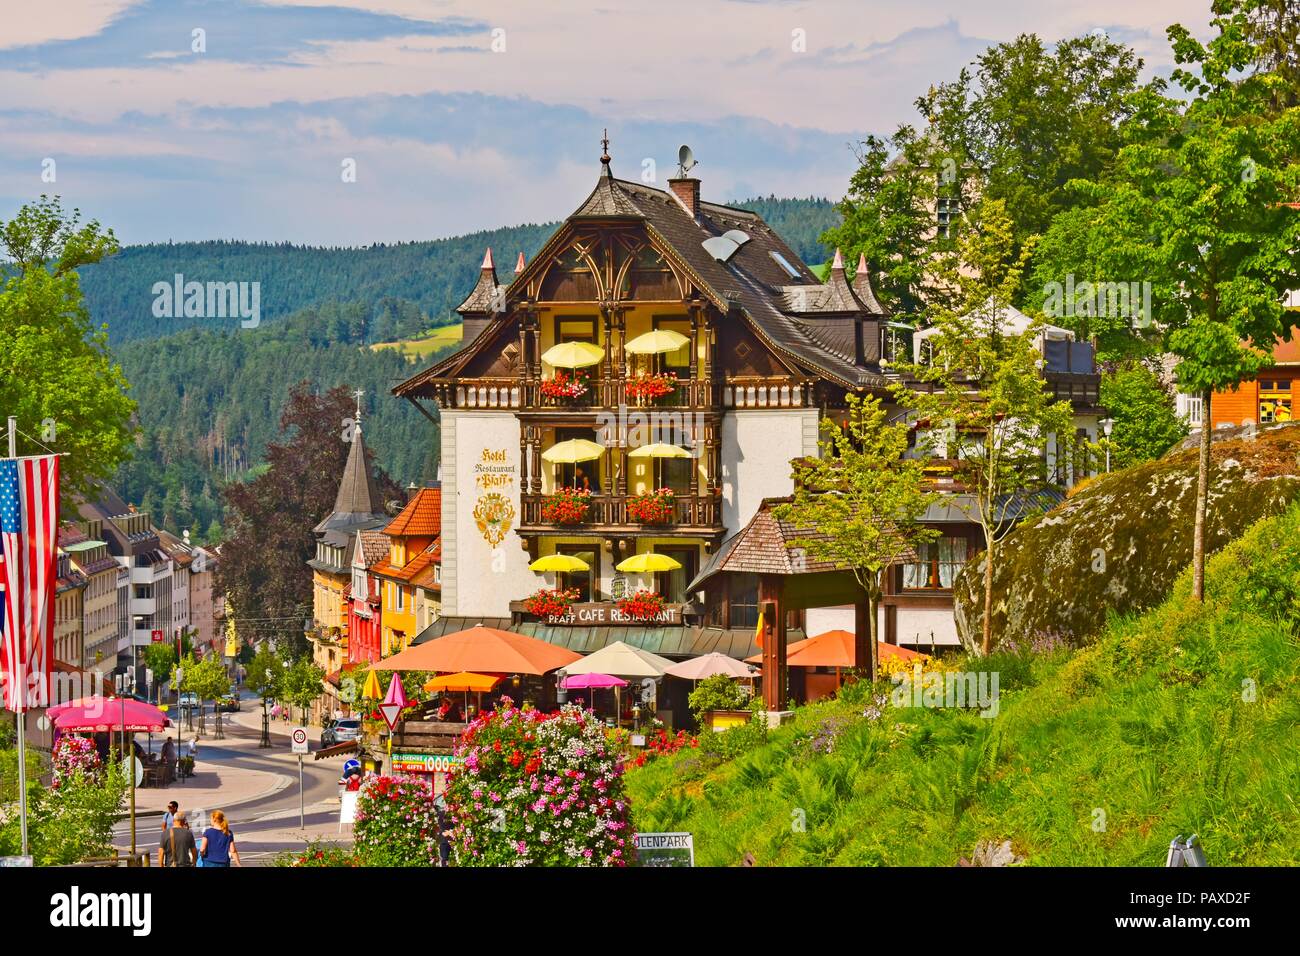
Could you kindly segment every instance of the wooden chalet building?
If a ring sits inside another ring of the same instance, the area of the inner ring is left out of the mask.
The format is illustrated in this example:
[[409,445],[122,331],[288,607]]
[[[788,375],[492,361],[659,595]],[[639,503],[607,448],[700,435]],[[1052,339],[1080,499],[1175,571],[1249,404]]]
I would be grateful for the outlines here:
[[[457,352],[399,385],[393,392],[440,419],[442,476],[442,618],[419,635],[418,642],[478,623],[509,627],[586,653],[619,639],[668,656],[685,657],[718,649],[741,658],[752,655],[759,606],[757,573],[707,573],[765,502],[792,492],[790,460],[818,453],[820,419],[843,412],[847,392],[872,393],[888,401],[892,349],[909,347],[874,294],[864,260],[850,277],[838,252],[824,283],[756,213],[702,200],[700,180],[679,174],[665,189],[615,178],[606,153],[594,189],[529,263],[521,263],[509,285],[500,284],[489,249],[475,286],[461,307],[465,344]],[[977,550],[969,521],[950,507],[933,515],[964,543],[941,545],[912,571],[897,569],[897,591],[912,581],[923,595],[914,608],[896,599],[879,632],[888,640],[912,645],[954,644],[949,564]],[[668,601],[663,616],[646,624],[633,624],[616,613],[616,598],[642,585],[655,587]],[[555,582],[581,593],[564,620],[541,620],[525,612],[523,599]],[[631,555],[651,551],[672,556],[682,569],[652,576],[622,575],[614,566]],[[843,624],[831,609],[791,611],[789,639]],[[591,491],[584,515],[574,524],[556,520],[553,495],[567,486]],[[580,557],[590,573],[545,576],[528,570],[531,561],[553,553]],[[674,351],[635,355],[627,346],[657,329],[677,332],[686,342]],[[1065,375],[1080,411],[1095,410],[1097,379],[1089,358],[1087,375]],[[673,491],[670,510],[653,523],[638,519],[638,497],[665,487]],[[598,458],[552,462],[547,451],[574,440],[598,445]],[[543,359],[566,342],[595,364],[575,370]],[[683,447],[691,457],[643,457],[635,453],[651,444]],[[648,373],[671,383],[666,395],[650,398],[639,390]],[[584,388],[563,389],[577,377]]]

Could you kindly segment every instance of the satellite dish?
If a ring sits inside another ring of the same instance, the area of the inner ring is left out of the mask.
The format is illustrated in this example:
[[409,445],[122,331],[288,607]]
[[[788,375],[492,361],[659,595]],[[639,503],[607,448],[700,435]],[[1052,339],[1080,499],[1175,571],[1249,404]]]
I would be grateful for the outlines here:
[[678,178],[684,178],[694,166],[698,164],[694,158],[691,148],[687,145],[683,144],[679,149],[678,157],[679,161]]
[[703,241],[702,246],[717,262],[726,263],[741,248],[738,244],[725,236],[716,236]]

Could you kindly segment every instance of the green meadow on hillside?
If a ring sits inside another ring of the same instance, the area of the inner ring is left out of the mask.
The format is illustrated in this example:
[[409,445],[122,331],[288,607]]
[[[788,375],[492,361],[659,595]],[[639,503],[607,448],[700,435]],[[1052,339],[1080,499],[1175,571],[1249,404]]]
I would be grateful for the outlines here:
[[800,708],[795,722],[765,735],[745,729],[728,756],[711,744],[653,760],[628,773],[637,829],[644,832],[692,831],[698,865],[738,865],[750,853],[757,865],[955,865],[983,843],[1008,841],[1025,864],[1162,866],[1170,839],[1199,833],[1210,865],[1280,865],[1300,862],[1294,836],[1300,821],[1300,640],[1300,504],[1280,516],[1262,520],[1210,561],[1206,605],[1190,601],[1190,573],[1182,575],[1166,603],[1141,616],[1112,620],[1099,640],[1078,651],[1008,652],[960,663],[962,669],[999,672],[1000,705],[997,717],[983,718],[974,710],[881,706],[890,685],[851,685],[840,698]]

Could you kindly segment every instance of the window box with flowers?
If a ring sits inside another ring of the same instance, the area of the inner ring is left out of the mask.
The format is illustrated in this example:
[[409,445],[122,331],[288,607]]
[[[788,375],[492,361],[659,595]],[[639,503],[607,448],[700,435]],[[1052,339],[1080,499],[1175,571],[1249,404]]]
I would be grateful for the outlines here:
[[570,487],[563,487],[544,497],[541,506],[541,517],[543,522],[564,525],[576,525],[585,521],[590,508],[592,494],[589,490]]
[[565,616],[571,604],[580,597],[580,592],[576,589],[553,589],[541,588],[524,601],[527,613],[542,618],[556,618]]
[[648,373],[642,373],[627,382],[625,388],[628,397],[643,402],[651,402],[660,400],[672,395],[677,390],[678,380],[676,375],[673,371],[660,374]]
[[591,378],[589,373],[581,370],[574,370],[567,372],[563,370],[557,370],[552,378],[541,381],[541,393],[543,397],[564,404],[582,404],[590,400],[591,386]]
[[633,594],[619,601],[617,605],[618,611],[630,620],[640,622],[653,622],[662,615],[665,609],[665,601],[662,595],[648,589],[640,589]]
[[673,490],[667,487],[636,495],[628,501],[627,512],[629,520],[643,524],[667,524],[673,522],[675,496]]

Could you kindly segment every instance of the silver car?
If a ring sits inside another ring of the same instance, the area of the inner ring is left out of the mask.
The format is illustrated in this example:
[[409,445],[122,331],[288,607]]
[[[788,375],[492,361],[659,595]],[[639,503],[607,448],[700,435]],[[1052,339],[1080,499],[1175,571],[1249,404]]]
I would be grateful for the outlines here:
[[322,746],[332,746],[339,743],[351,742],[360,739],[362,732],[360,719],[354,718],[343,718],[333,723],[323,731],[321,740]]

